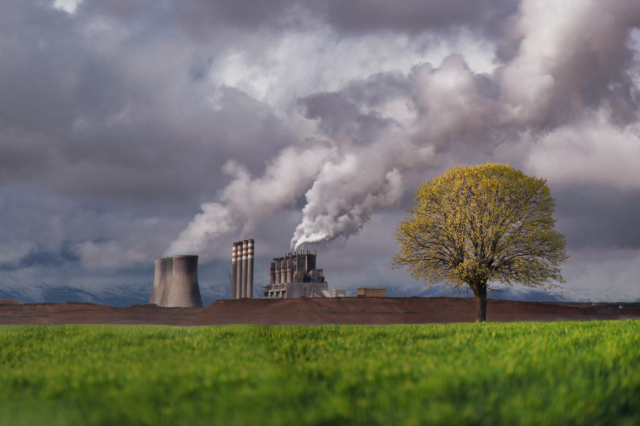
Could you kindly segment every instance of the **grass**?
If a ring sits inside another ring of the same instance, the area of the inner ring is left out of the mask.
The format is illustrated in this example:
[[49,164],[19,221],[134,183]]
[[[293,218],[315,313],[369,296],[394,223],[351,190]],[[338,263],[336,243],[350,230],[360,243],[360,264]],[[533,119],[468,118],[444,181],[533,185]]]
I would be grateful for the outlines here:
[[0,425],[428,425],[640,425],[640,321],[629,321],[389,326],[260,327],[238,326],[189,328],[146,326],[0,326]]

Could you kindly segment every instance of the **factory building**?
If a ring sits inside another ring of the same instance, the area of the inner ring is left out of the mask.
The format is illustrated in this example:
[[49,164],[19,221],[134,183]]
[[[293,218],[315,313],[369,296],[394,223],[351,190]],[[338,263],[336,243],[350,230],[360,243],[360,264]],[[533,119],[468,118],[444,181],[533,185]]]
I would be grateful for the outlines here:
[[386,290],[385,288],[377,287],[363,287],[357,289],[357,297],[386,297]]
[[232,250],[232,267],[231,290],[231,299],[253,298],[253,284],[254,252],[254,240],[251,239],[233,243]]
[[198,266],[198,255],[178,255],[161,259],[155,260],[155,272],[154,283],[151,297],[149,303],[164,307],[202,307],[203,305],[199,288],[198,276],[197,272]]
[[337,297],[346,297],[346,290],[342,289],[333,289],[332,292],[332,297],[336,298]]
[[270,281],[269,285],[264,287],[263,292],[264,298],[289,298],[332,297],[328,289],[328,283],[325,282],[322,269],[316,269],[316,261],[317,255],[307,250],[288,254],[283,257],[275,258],[270,265]]

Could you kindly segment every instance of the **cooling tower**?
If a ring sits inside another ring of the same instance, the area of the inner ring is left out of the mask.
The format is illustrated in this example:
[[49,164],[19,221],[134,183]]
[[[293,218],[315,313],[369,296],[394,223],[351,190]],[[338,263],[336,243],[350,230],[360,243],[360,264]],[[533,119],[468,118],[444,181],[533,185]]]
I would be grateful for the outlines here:
[[198,269],[198,255],[177,255],[173,257],[172,267],[173,271],[170,289],[167,300],[166,307],[202,307],[203,305],[199,288],[197,268]]
[[231,291],[231,299],[236,299],[237,293],[237,259],[238,243],[234,242],[232,249],[232,268]]
[[163,263],[163,259],[159,259],[154,261],[155,263],[155,267],[154,282],[149,304],[153,304],[160,305],[162,294],[162,288],[160,287],[162,272]]
[[247,286],[246,297],[253,298],[253,277],[254,255],[254,239],[250,239],[248,242],[247,277]]
[[161,301],[159,306],[166,307],[170,289],[172,285],[173,267],[173,257],[168,257],[164,259],[165,271],[165,281],[162,293]]

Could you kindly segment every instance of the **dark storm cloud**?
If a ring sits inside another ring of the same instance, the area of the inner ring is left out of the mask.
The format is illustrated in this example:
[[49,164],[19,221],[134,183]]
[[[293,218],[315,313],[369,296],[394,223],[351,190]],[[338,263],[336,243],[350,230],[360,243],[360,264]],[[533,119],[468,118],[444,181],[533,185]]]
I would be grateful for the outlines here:
[[640,227],[638,223],[637,213],[640,209],[640,191],[624,191],[601,187],[588,187],[577,185],[565,188],[553,193],[557,201],[556,215],[559,219],[558,226],[565,235],[570,249],[640,249]]
[[[285,146],[292,142],[291,137],[269,108],[237,89],[221,87],[217,89],[222,107],[214,112],[204,100],[190,96],[207,70],[208,63],[196,57],[175,67],[182,75],[162,73],[166,59],[152,54],[149,58],[157,62],[160,72],[145,81],[126,71],[134,64],[113,55],[112,48],[124,55],[135,55],[140,49],[156,48],[159,42],[142,39],[135,33],[121,41],[106,40],[110,48],[105,54],[81,36],[94,17],[89,12],[102,9],[90,2],[83,3],[78,10],[79,17],[73,21],[66,13],[28,2],[10,4],[13,14],[4,14],[0,69],[0,159],[2,183],[18,179],[34,179],[61,193],[76,194],[153,197],[166,195],[183,197],[206,191],[214,191],[220,186],[218,170],[230,157],[243,158],[249,168],[260,171],[273,148]],[[143,23],[150,18],[140,11],[155,7],[146,3],[127,5],[114,4],[109,7]],[[176,79],[185,85],[176,87]]]
[[467,0],[433,1],[413,0],[398,2],[389,2],[377,0],[354,0],[350,1],[328,0],[324,2],[312,3],[317,7],[325,10],[328,22],[335,26],[339,30],[347,32],[369,32],[385,30],[408,32],[420,32],[429,29],[446,29],[451,27],[466,26],[485,32],[492,31],[494,26],[503,27],[505,18],[517,12],[519,2],[511,0]]
[[103,0],[87,2],[79,7],[79,13],[110,16],[144,31],[154,33],[172,28],[176,28],[200,40],[205,40],[215,34],[226,36],[218,30],[225,28],[247,30],[266,29],[279,32],[294,28],[302,28],[322,22],[331,26],[338,32],[348,34],[359,34],[389,31],[414,34],[426,31],[440,31],[464,27],[502,40],[507,18],[517,13],[519,2],[515,0],[470,0],[430,1],[411,0],[400,2],[387,2],[376,0],[353,0],[349,1],[329,0],[302,1],[296,0],[268,0],[257,2],[249,0],[230,1],[224,0],[196,0],[180,2],[152,2],[141,0],[128,2]]
[[373,108],[378,108],[390,101],[399,98],[406,98],[411,96],[413,85],[407,77],[397,73],[386,73],[372,76],[362,81],[352,81],[343,89],[338,92],[320,92],[298,99],[298,106],[301,114],[309,119],[318,120],[318,128],[328,136],[339,139],[340,132],[346,133],[355,143],[367,143],[376,140],[383,129],[394,124],[392,119],[382,117],[379,112],[369,110]]

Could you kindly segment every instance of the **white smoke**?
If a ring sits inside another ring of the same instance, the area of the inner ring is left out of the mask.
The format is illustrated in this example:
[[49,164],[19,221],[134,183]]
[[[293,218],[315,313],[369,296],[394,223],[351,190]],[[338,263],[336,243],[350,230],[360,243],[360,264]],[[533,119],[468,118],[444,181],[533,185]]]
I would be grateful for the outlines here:
[[627,43],[630,28],[638,25],[640,17],[640,3],[623,0],[576,0],[552,1],[527,0],[522,2],[520,14],[512,29],[512,37],[521,40],[518,54],[500,72],[502,95],[501,100],[514,108],[521,120],[527,123],[544,123],[552,113],[554,104],[567,104],[575,110],[581,109],[585,101],[580,90],[587,86],[592,90],[603,89],[610,82],[609,78],[616,74],[627,53]]
[[250,230],[264,217],[282,206],[295,201],[297,197],[301,196],[313,182],[325,163],[338,157],[337,148],[328,146],[321,145],[303,149],[292,147],[284,149],[276,159],[267,167],[263,176],[253,180],[246,168],[234,160],[228,161],[223,168],[223,172],[233,177],[232,182],[220,193],[218,202],[205,203],[201,207],[203,212],[196,215],[188,226],[170,246],[164,255],[183,253],[201,253],[214,243],[218,237],[240,230],[246,232]]
[[[287,148],[269,165],[262,177],[252,179],[247,170],[236,162],[228,161],[224,171],[235,178],[219,195],[217,202],[202,204],[203,213],[198,214],[166,252],[202,251],[220,236],[242,228],[246,232],[267,216],[304,194],[307,202],[291,242],[293,248],[356,235],[377,210],[397,203],[403,195],[403,174],[411,168],[427,166],[437,160],[438,152],[453,148],[452,142],[475,143],[492,149],[510,138],[531,156],[530,167],[547,176],[571,180],[570,174],[584,175],[586,168],[615,168],[617,162],[627,155],[636,159],[638,154],[635,144],[639,137],[636,126],[617,132],[604,111],[612,82],[622,75],[629,60],[628,31],[640,22],[640,3],[625,0],[524,0],[509,30],[509,36],[520,42],[518,50],[510,60],[484,79],[499,88],[492,95],[482,90],[479,77],[470,70],[463,57],[454,55],[448,58],[437,68],[427,63],[416,66],[409,77],[415,84],[416,94],[405,102],[414,104],[415,118],[407,129],[405,125],[390,126],[365,146],[358,146],[343,134],[330,145],[313,145],[306,148]],[[576,152],[575,148],[586,140],[585,148],[599,154],[607,150],[602,141],[587,137],[588,129],[594,130],[601,138],[611,137],[619,141],[611,145],[618,148],[607,162],[594,164],[593,155],[584,154],[580,163],[585,169],[565,167],[549,158],[563,158],[566,150]],[[590,117],[599,117],[596,125],[586,125]],[[585,97],[585,86],[598,96]],[[521,143],[524,134],[534,143]],[[615,184],[620,182],[604,177],[606,182]],[[384,104],[377,112],[386,110]]]
[[560,127],[549,133],[532,145],[531,153],[526,166],[540,176],[544,176],[552,181],[568,184],[601,184],[626,189],[640,189],[640,124],[636,122],[626,126],[617,126],[612,124],[606,111],[601,111],[577,123]]

